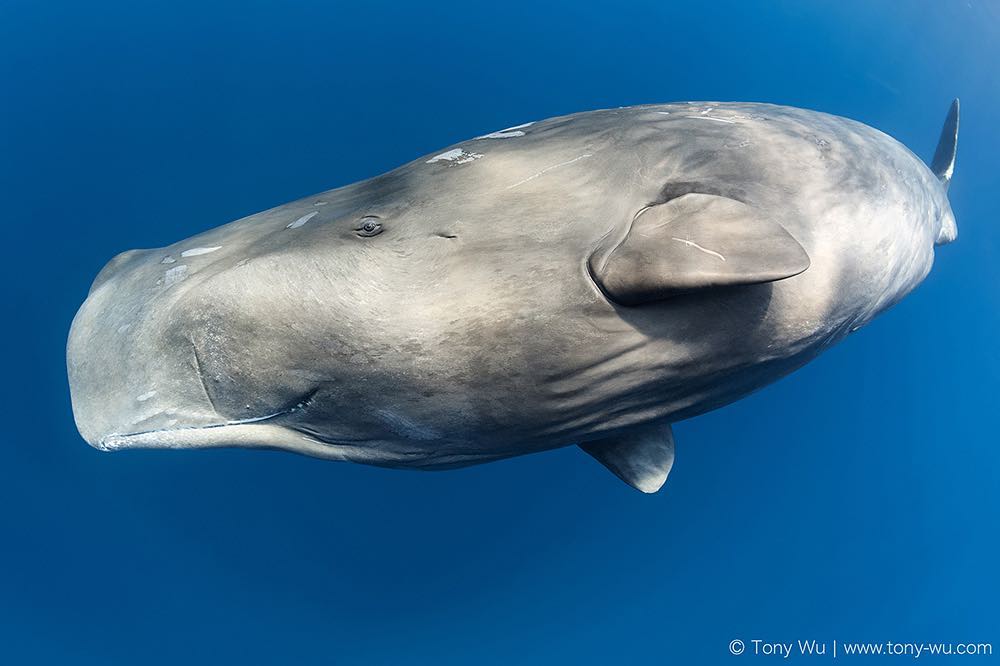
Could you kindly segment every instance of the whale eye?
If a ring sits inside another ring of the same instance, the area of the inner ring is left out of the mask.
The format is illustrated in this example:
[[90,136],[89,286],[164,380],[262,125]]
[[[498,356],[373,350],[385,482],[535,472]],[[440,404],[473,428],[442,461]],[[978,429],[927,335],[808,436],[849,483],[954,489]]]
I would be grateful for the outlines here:
[[359,225],[355,230],[358,235],[364,237],[369,237],[377,235],[383,231],[383,227],[376,217],[366,217],[361,219]]

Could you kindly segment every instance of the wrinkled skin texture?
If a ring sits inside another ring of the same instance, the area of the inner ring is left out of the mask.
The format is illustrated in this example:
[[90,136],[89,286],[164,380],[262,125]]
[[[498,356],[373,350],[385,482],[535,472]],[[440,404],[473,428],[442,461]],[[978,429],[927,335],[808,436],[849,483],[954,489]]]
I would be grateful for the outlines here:
[[[67,348],[76,423],[87,442],[99,448],[229,446],[277,447],[321,457],[392,466],[430,468],[461,466],[613,436],[645,423],[672,422],[718,408],[785,375],[858,328],[912,290],[931,269],[935,242],[954,238],[954,223],[942,185],[922,162],[896,140],[857,122],[816,112],[760,104],[698,103],[630,107],[555,118],[464,142],[377,177],[244,218],[162,249],[127,252],[105,267],[74,322]],[[656,301],[624,306],[606,297],[588,270],[588,258],[625,236],[640,209],[694,192],[730,198],[753,208],[755,214],[779,223],[808,253],[808,270],[778,281],[696,290]],[[376,234],[368,236],[362,227],[375,216]]]

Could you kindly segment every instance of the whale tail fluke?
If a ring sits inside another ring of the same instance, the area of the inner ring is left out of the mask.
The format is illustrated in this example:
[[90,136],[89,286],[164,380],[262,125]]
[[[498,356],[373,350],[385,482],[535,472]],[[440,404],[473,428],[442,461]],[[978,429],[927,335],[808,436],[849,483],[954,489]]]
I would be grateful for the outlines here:
[[959,99],[955,98],[952,103],[944,123],[931,165],[931,170],[939,179],[943,186],[947,189],[953,174],[956,155],[959,126],[959,114],[960,106]]

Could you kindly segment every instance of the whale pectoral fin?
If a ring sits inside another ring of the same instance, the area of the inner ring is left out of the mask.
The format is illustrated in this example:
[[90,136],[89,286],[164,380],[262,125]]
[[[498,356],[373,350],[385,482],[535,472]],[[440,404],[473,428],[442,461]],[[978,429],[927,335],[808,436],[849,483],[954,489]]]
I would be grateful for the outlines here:
[[657,423],[641,426],[614,437],[586,442],[580,445],[583,450],[632,487],[645,493],[654,493],[662,487],[671,469],[674,458],[674,440],[670,424]]
[[692,193],[644,209],[637,214],[625,238],[614,247],[600,249],[590,256],[588,266],[593,279],[608,297],[622,305],[636,305],[702,289],[769,282],[791,277],[806,270],[811,262],[805,250],[780,223],[771,219],[752,206],[727,197],[696,193]]

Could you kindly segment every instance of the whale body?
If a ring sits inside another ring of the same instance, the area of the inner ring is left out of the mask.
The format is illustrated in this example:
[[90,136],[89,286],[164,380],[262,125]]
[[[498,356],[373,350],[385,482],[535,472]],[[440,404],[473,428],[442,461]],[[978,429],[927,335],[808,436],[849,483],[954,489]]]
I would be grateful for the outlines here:
[[947,197],[958,139],[958,100],[952,104],[930,167],[893,138],[858,122],[814,111],[756,103],[675,103],[593,111],[528,123],[472,138],[376,177],[252,215],[160,249],[128,251],[112,259],[97,277],[71,328],[66,355],[74,415],[82,438],[100,450],[233,446],[278,448],[323,458],[395,467],[446,469],[576,444],[633,487],[651,493],[664,483],[675,457],[671,423],[721,407],[789,373],[862,326],[915,288],[931,269],[936,246],[955,240],[957,229]]

